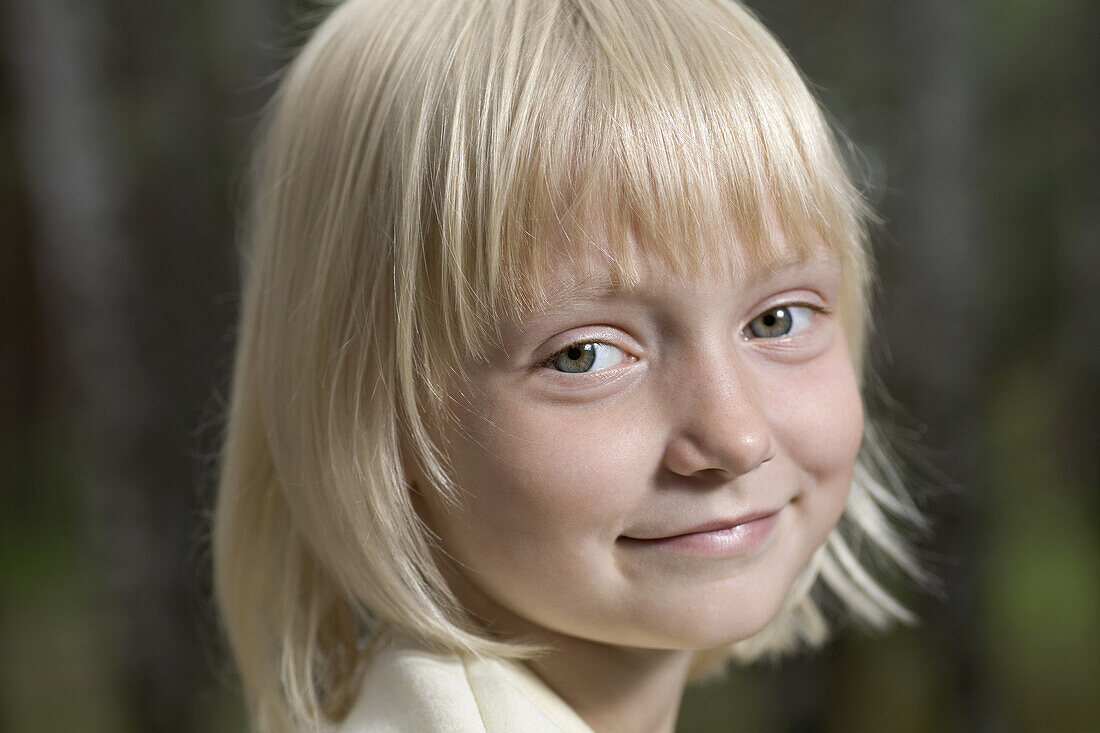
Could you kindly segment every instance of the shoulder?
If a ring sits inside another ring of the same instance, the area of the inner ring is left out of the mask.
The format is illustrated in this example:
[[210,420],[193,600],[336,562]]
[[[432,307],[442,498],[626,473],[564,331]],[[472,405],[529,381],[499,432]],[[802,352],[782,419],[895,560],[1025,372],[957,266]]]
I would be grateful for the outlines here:
[[365,668],[357,701],[339,729],[339,733],[395,733],[409,731],[445,731],[457,733],[500,733],[504,731],[522,730],[534,733],[592,733],[590,728],[562,701],[525,669],[495,660],[475,659],[437,653],[402,637],[388,637],[379,640]]

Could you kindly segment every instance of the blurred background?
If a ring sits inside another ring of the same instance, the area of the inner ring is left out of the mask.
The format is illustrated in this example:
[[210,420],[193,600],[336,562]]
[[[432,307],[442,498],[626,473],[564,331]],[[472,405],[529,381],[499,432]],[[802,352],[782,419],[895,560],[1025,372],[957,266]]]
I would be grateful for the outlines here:
[[[763,0],[753,4],[813,82],[837,124],[859,147],[853,159],[884,222],[874,236],[881,281],[873,356],[874,410],[888,421],[922,501],[935,518],[935,535],[920,540],[924,561],[941,578],[938,592],[904,594],[923,619],[918,627],[876,636],[851,628],[819,655],[743,670],[689,692],[680,731],[1100,731],[1100,328],[1100,4],[1087,0]],[[245,728],[237,684],[220,642],[209,595],[208,520],[238,299],[235,225],[249,140],[275,73],[301,43],[318,8],[300,0],[8,0],[0,5],[0,547],[0,731],[239,731]]]

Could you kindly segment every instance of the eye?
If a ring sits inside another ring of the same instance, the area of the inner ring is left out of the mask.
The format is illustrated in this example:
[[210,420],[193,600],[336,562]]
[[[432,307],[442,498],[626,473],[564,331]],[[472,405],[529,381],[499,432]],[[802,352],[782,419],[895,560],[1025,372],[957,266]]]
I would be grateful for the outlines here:
[[619,365],[627,359],[627,355],[618,347],[602,342],[579,342],[571,345],[554,354],[545,362],[545,366],[566,373],[584,373],[602,370]]
[[759,338],[775,338],[792,335],[804,330],[812,324],[815,314],[814,309],[808,306],[794,305],[785,305],[772,308],[760,314],[750,321],[746,329],[749,335]]

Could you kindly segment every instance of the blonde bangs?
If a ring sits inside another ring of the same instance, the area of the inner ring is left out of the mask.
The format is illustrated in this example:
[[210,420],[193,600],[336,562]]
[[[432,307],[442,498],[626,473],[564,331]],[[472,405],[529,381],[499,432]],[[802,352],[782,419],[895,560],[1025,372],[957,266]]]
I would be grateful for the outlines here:
[[849,180],[819,109],[781,47],[741,7],[714,1],[686,14],[667,1],[625,0],[619,3],[514,3],[491,18],[466,17],[467,24],[494,22],[491,48],[458,40],[450,63],[452,100],[440,109],[444,164],[435,173],[423,275],[437,287],[423,321],[441,325],[453,360],[478,352],[498,319],[537,309],[546,297],[545,276],[562,263],[601,263],[616,279],[630,284],[650,264],[687,276],[774,266],[827,250],[841,260],[845,284],[844,315],[857,364],[863,323],[866,266],[863,201]]

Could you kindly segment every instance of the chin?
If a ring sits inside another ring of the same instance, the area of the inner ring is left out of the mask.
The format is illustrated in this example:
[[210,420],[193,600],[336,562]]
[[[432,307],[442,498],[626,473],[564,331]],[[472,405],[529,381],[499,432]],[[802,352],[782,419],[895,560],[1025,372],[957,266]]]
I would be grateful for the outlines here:
[[689,636],[682,641],[678,648],[700,650],[713,649],[728,646],[745,640],[761,632],[777,615],[779,609],[741,608],[735,618],[727,614],[725,618],[714,619],[710,624],[700,618],[696,627]]
[[678,647],[684,649],[712,649],[726,646],[743,641],[758,634],[774,620],[782,610],[791,586],[787,584],[758,589],[752,593],[739,593],[732,597],[717,595],[712,598],[704,599],[695,605],[690,616],[679,629]]
[[592,639],[618,646],[667,650],[703,650],[721,648],[747,639],[761,632],[778,614],[782,608],[786,589],[781,589],[752,598],[751,602],[727,599],[701,599],[638,621],[633,627],[625,625],[613,633]]

